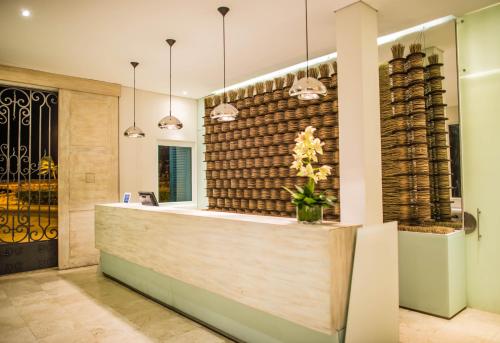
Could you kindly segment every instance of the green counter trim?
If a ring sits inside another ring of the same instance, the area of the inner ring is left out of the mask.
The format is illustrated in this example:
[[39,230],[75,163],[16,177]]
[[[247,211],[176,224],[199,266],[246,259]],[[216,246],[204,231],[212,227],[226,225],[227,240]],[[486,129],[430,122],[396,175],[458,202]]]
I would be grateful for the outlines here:
[[146,268],[101,251],[101,269],[103,273],[159,302],[167,305],[190,317],[197,319],[209,327],[215,328],[229,336],[245,342],[274,343],[280,342],[301,343],[305,342],[312,343],[343,343],[345,330],[333,335],[321,333],[244,305],[221,296],[158,273]]

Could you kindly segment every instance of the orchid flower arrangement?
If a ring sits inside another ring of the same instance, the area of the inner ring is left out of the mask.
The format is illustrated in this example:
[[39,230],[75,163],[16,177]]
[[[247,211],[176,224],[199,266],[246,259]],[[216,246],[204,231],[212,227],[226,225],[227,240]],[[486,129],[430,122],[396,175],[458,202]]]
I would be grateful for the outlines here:
[[284,187],[292,196],[292,203],[300,208],[303,207],[321,206],[322,207],[333,206],[335,201],[337,200],[335,196],[328,196],[323,192],[315,195],[315,184],[319,181],[327,179],[327,176],[331,175],[331,167],[327,165],[323,165],[315,168],[312,163],[318,163],[318,155],[322,155],[324,143],[318,138],[314,137],[315,128],[309,125],[303,132],[299,133],[295,140],[296,144],[293,150],[293,154],[294,160],[290,168],[297,170],[297,176],[307,177],[308,181],[304,187],[295,186],[296,192]]

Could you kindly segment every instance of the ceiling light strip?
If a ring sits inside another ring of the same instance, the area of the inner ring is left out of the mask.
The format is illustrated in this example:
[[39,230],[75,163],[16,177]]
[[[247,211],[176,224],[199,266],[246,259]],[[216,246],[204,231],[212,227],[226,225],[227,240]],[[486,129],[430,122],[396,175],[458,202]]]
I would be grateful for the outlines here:
[[492,69],[481,71],[476,72],[469,74],[460,76],[460,79],[472,79],[486,77],[500,73],[500,68],[496,68],[498,69]]
[[[277,77],[303,69],[309,64],[309,66],[324,63],[337,58],[337,51],[329,54],[315,58],[284,68],[272,72],[232,85],[225,88],[226,92],[232,90],[240,88]],[[415,33],[427,30],[434,27],[441,25],[456,19],[452,14],[444,17],[438,18],[422,24],[400,31],[386,35],[377,38],[377,44],[380,46],[398,40],[405,36]],[[219,94],[223,93],[224,89],[218,89],[211,94]]]

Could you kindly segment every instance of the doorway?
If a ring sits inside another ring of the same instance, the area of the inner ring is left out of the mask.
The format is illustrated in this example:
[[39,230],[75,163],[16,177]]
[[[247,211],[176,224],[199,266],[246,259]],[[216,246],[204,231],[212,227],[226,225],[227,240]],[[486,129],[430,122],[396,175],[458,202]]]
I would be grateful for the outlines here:
[[57,92],[4,85],[0,85],[0,275],[57,266],[58,210],[58,97]]

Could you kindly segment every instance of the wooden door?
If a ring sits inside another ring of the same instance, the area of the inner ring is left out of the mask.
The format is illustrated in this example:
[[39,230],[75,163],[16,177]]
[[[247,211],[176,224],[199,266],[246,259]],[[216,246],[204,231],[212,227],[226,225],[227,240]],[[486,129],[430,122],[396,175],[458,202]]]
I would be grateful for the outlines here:
[[67,268],[94,264],[98,263],[99,253],[94,244],[94,204],[114,202],[118,201],[118,97],[102,95],[66,90],[59,90],[59,122],[60,132],[59,143],[60,165],[59,169],[60,177],[59,197],[60,201],[59,211],[60,225],[59,264],[60,268]]

